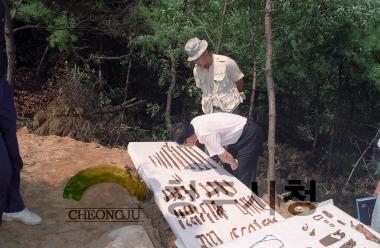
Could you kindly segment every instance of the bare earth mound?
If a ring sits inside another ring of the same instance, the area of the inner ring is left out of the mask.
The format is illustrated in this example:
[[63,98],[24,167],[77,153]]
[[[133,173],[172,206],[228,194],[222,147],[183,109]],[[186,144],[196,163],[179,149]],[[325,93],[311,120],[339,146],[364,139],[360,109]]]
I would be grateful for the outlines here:
[[[80,202],[63,198],[63,189],[68,179],[79,171],[89,167],[106,165],[122,167],[133,165],[126,150],[118,149],[109,149],[94,143],[83,143],[67,137],[49,136],[44,137],[30,134],[24,129],[18,132],[19,143],[24,165],[22,173],[21,188],[22,193],[26,206],[42,216],[44,222],[40,225],[31,227],[18,223],[4,223],[0,228],[0,247],[13,248],[36,247],[84,247],[98,238],[107,231],[127,225],[143,225],[155,247],[173,246],[173,236],[153,202],[140,203],[129,195],[125,189],[115,184],[97,184],[86,191]],[[141,223],[125,223],[105,222],[88,223],[68,222],[68,211],[64,208],[79,208],[81,207],[104,208],[127,208],[140,207],[144,209],[140,216]],[[149,218],[144,214],[149,212]],[[152,220],[154,224],[157,229],[153,227]]]

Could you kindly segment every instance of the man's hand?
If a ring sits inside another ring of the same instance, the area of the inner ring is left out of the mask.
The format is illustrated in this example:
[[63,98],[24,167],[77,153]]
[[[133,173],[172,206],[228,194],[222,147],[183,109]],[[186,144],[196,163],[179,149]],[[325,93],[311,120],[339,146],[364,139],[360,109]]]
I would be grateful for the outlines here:
[[237,81],[235,83],[238,90],[240,92],[243,90],[244,86],[244,79],[242,78]]
[[225,151],[221,154],[219,155],[218,156],[223,163],[228,163],[231,167],[232,170],[236,170],[238,167],[238,163],[237,159],[235,159],[227,150],[223,150]]
[[373,194],[374,197],[377,197],[378,193],[379,195],[380,189],[380,181],[379,179],[377,185]]
[[235,160],[235,163],[230,165],[232,170],[234,171],[235,170],[238,168],[238,160],[237,159],[233,159]]

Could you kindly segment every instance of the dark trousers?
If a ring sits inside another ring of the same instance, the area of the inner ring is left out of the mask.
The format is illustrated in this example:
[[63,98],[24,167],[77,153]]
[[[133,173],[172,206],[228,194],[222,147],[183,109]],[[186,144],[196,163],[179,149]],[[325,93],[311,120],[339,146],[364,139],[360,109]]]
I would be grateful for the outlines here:
[[227,150],[229,151],[234,158],[238,160],[238,167],[234,172],[229,165],[224,167],[225,169],[240,180],[244,184],[251,189],[257,194],[257,189],[252,188],[252,185],[257,185],[256,180],[256,173],[258,158],[262,152],[262,148],[264,140],[264,135],[263,131],[261,127],[251,120],[248,120],[243,130],[242,134],[237,143],[228,146]]
[[3,212],[17,212],[23,210],[25,207],[20,192],[20,172],[23,166],[22,160],[20,156],[16,132],[16,115],[13,98],[12,90],[6,81],[0,79],[0,217]]

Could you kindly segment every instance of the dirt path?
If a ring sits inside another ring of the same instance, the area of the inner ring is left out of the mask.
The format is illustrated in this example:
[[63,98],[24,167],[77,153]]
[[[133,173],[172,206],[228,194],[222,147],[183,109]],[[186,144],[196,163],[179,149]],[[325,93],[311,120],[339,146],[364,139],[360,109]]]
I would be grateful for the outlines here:
[[[21,189],[26,206],[42,216],[44,222],[38,226],[31,227],[18,223],[4,223],[0,230],[0,247],[13,248],[36,247],[40,248],[61,247],[83,247],[100,237],[104,233],[113,229],[127,225],[133,225],[137,223],[68,223],[67,208],[79,207],[114,208],[142,207],[150,213],[150,219],[142,212],[140,224],[145,228],[155,247],[172,246],[173,242],[173,236],[157,210],[152,202],[142,204],[130,197],[125,189],[116,184],[98,184],[87,190],[80,202],[64,199],[62,195],[64,186],[68,179],[82,169],[95,166],[108,165],[123,167],[132,163],[126,150],[118,149],[109,149],[94,143],[83,143],[67,137],[48,136],[44,137],[30,134],[23,128],[18,134],[21,153],[24,163],[24,168],[22,172]],[[153,227],[152,220],[154,224],[158,229]]]

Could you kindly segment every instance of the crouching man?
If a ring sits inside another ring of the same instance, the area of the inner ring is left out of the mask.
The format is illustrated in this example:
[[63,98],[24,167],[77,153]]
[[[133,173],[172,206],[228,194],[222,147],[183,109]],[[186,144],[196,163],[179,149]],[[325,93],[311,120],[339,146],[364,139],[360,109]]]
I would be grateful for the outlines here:
[[251,189],[252,185],[257,185],[256,180],[256,170],[258,158],[262,151],[262,145],[264,141],[264,136],[262,128],[253,121],[241,116],[229,113],[213,113],[209,114],[203,115],[194,118],[190,124],[180,123],[176,124],[171,132],[172,140],[181,145],[192,147],[198,142],[204,144],[211,157],[217,155],[224,164],[230,164],[224,168],[240,180],[244,184]]

